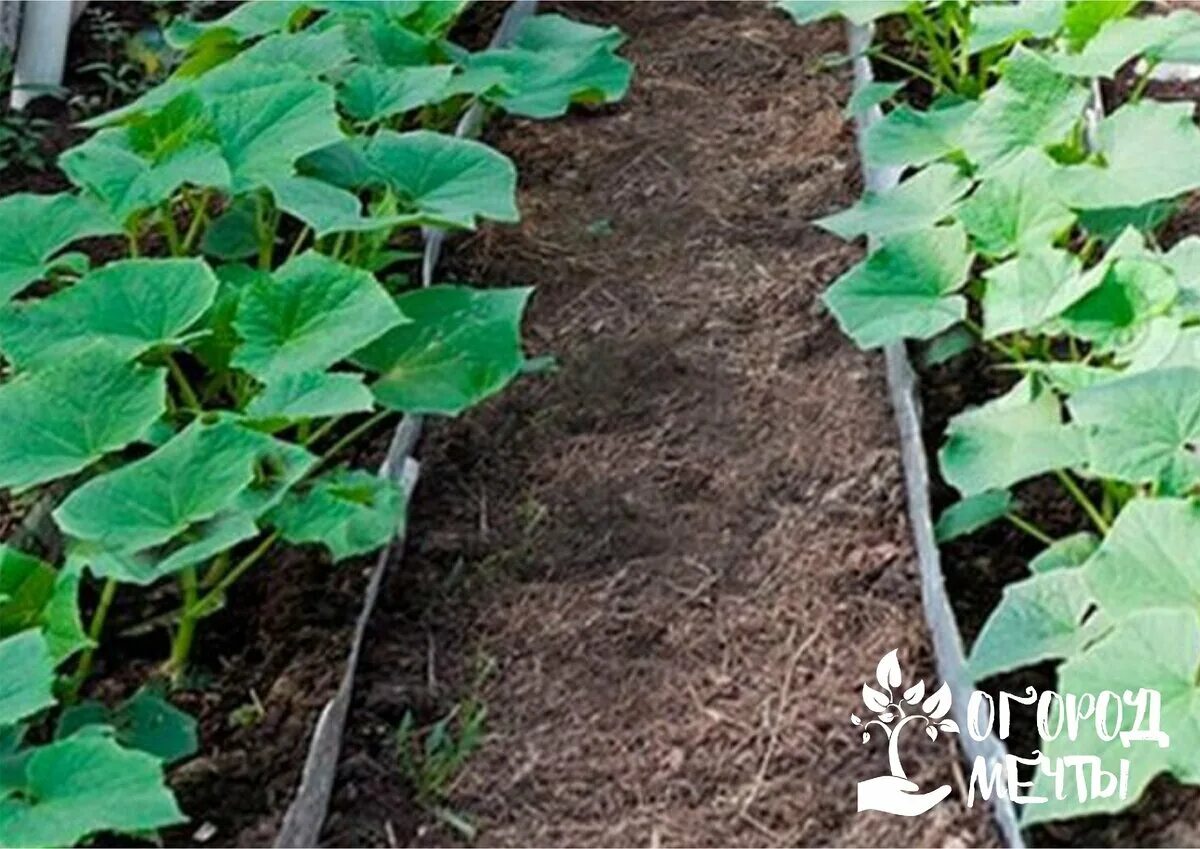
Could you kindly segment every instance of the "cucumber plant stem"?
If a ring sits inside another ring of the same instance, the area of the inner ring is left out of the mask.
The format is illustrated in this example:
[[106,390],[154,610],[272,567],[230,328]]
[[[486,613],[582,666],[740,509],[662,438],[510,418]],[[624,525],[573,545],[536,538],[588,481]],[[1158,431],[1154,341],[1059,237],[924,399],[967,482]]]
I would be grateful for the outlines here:
[[1108,534],[1109,524],[1074,479],[1066,470],[1058,469],[1054,471],[1063,485],[1088,516],[1101,534]]
[[198,618],[196,614],[196,604],[198,596],[198,585],[195,567],[187,567],[181,572],[180,577],[183,599],[182,612],[178,628],[172,639],[171,650],[167,670],[173,681],[178,683],[186,669],[195,633]]
[[1018,529],[1046,545],[1050,545],[1054,542],[1053,538],[1031,522],[1025,519],[1014,512],[1009,512],[1005,514],[1005,518]]
[[93,663],[95,650],[100,640],[110,607],[115,597],[118,581],[109,577],[103,585],[99,599],[88,629],[88,637],[92,645],[86,648],[81,655],[74,672],[66,687],[67,701],[73,702],[78,698],[79,690],[89,677]]

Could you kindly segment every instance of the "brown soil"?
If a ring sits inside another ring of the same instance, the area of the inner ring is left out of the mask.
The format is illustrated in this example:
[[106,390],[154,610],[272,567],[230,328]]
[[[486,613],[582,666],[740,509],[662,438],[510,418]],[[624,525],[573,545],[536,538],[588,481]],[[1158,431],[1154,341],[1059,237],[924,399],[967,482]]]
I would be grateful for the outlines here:
[[[449,787],[445,805],[476,823],[484,845],[993,845],[986,814],[951,799],[918,819],[855,813],[855,782],[887,771],[880,740],[863,746],[849,719],[881,655],[898,647],[906,672],[933,680],[881,358],[854,350],[818,302],[819,292],[860,254],[807,222],[851,202],[859,188],[852,133],[840,114],[849,79],[816,67],[818,57],[845,47],[836,23],[799,28],[759,4],[607,4],[570,7],[572,16],[621,25],[638,74],[622,106],[541,125],[510,120],[494,127],[494,142],[519,161],[524,219],[520,229],[488,229],[451,250],[454,276],[497,284],[534,283],[539,288],[527,327],[531,353],[555,352],[562,366],[554,376],[529,379],[472,415],[435,427],[426,443],[405,563],[392,574],[370,633],[326,841],[332,845],[443,845],[463,839],[419,808],[397,762],[394,732],[407,710],[428,723],[473,693],[481,664],[495,668],[477,692],[489,710],[485,743]],[[914,737],[904,761],[921,785],[962,782],[953,741]]]

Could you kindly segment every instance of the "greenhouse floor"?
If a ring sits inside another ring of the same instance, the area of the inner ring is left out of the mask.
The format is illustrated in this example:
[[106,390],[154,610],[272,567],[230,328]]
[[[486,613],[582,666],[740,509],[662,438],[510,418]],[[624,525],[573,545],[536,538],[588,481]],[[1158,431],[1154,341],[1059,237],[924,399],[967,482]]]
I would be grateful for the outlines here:
[[[852,131],[841,115],[850,75],[820,69],[821,56],[845,49],[837,22],[801,28],[759,5],[600,4],[572,7],[573,16],[622,26],[637,71],[629,99],[618,107],[543,125],[505,119],[492,126],[488,138],[517,161],[522,175],[520,229],[491,227],[450,247],[444,278],[538,285],[528,326],[530,352],[559,358],[555,375],[525,379],[509,393],[459,421],[434,426],[426,441],[404,559],[393,569],[370,630],[325,842],[334,845],[444,845],[465,842],[464,834],[423,810],[396,776],[396,727],[410,707],[425,724],[476,699],[487,708],[486,739],[450,790],[448,809],[476,826],[486,845],[993,845],[985,808],[963,809],[957,794],[922,818],[855,815],[855,784],[887,763],[882,741],[862,745],[848,721],[880,656],[897,647],[908,674],[932,675],[882,358],[857,352],[817,302],[820,289],[858,258],[857,251],[807,223],[852,202],[860,188]],[[908,775],[918,782],[963,784],[952,738],[912,743]]]

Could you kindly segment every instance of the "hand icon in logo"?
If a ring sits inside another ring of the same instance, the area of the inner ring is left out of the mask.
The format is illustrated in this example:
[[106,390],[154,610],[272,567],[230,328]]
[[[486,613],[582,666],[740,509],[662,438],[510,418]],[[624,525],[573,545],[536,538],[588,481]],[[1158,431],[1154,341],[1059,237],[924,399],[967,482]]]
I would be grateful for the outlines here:
[[925,692],[924,681],[918,681],[898,698],[892,694],[900,691],[902,677],[896,649],[881,658],[877,668],[877,679],[882,689],[878,691],[864,683],[863,698],[865,704],[878,717],[865,723],[856,715],[851,716],[852,724],[863,727],[862,743],[870,741],[870,726],[878,726],[887,737],[890,774],[858,783],[858,811],[875,810],[902,816],[915,816],[926,812],[949,794],[950,785],[943,785],[927,793],[921,793],[918,785],[908,779],[900,762],[898,743],[901,729],[915,722],[923,722],[929,739],[936,739],[938,732],[957,733],[959,729],[953,720],[945,718],[951,708],[951,693],[946,683],[922,703]]

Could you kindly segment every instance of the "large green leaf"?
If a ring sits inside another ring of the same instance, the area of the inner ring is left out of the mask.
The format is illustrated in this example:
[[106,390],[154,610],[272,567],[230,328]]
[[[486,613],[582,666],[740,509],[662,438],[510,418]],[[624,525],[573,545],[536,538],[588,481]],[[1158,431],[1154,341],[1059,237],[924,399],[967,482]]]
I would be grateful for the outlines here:
[[1014,508],[1014,500],[1009,490],[987,490],[957,502],[944,510],[939,517],[935,526],[935,535],[938,542],[943,543],[973,532],[1003,517]]
[[[0,726],[11,725],[53,704],[54,663],[46,640],[39,630],[31,629],[0,639],[0,668],[4,668],[4,675],[0,679]],[[7,838],[7,833],[2,829],[3,817],[0,813],[0,838]]]
[[1077,465],[1085,458],[1082,436],[1078,428],[1063,424],[1060,403],[1052,392],[1036,390],[1033,380],[1026,377],[1004,396],[955,416],[947,427],[947,439],[938,454],[943,477],[966,497],[989,489],[1006,488],[1024,479],[1052,470]]
[[125,222],[132,214],[152,208],[166,201],[184,184],[226,189],[231,183],[230,171],[217,142],[216,132],[204,110],[203,103],[194,92],[185,92],[151,115],[137,117],[126,126],[102,130],[83,143],[63,153],[59,161],[60,167],[77,186],[97,199],[118,221]]
[[340,83],[338,95],[339,102],[347,114],[362,122],[381,122],[428,104],[437,103],[444,98],[444,92],[454,70],[454,65],[438,65],[417,67],[391,68],[380,66],[359,65]]
[[866,24],[880,17],[902,11],[910,4],[910,0],[779,0],[775,5],[789,14],[797,23],[802,24],[833,16],[841,16],[858,25]]
[[890,237],[864,261],[841,276],[824,294],[824,300],[845,332],[861,347],[870,348],[907,338],[929,338],[959,321],[966,315],[966,300],[961,296],[952,294],[966,282],[972,259],[963,227],[958,224]]
[[974,54],[991,47],[1029,38],[1046,38],[1055,34],[1062,25],[1066,3],[1061,0],[1022,0],[1016,3],[982,3],[971,7],[971,31],[968,42],[968,53]]
[[79,575],[67,570],[59,571],[37,558],[0,544],[0,639],[30,628],[41,628],[53,660],[57,663],[79,650],[91,644],[82,627],[78,604]]
[[81,470],[108,452],[115,451],[144,436],[166,408],[166,371],[140,367],[102,346],[81,351],[74,356],[34,373],[16,377],[0,387],[0,472],[0,487],[23,487],[48,481]]
[[1098,124],[1096,138],[1103,161],[1061,169],[1056,188],[1065,202],[1076,208],[1089,209],[1142,205],[1158,199],[1172,197],[1200,187],[1200,131],[1192,121],[1193,106],[1189,103],[1163,103],[1146,100],[1123,106]]
[[338,232],[367,232],[392,228],[403,225],[416,226],[422,223],[423,217],[417,214],[363,216],[360,198],[351,192],[320,180],[305,176],[271,179],[268,184],[278,207],[309,225],[317,238]]
[[627,93],[633,70],[630,62],[615,54],[609,46],[603,45],[588,50],[575,43],[538,49],[506,48],[488,50],[471,56],[466,64],[467,70],[479,73],[494,71],[502,73],[503,86],[484,92],[484,97],[511,114],[542,119],[561,116],[574,104],[594,105],[617,102]]
[[985,337],[992,338],[1015,331],[1036,330],[1081,298],[1098,283],[1091,276],[1082,274],[1079,259],[1067,251],[1047,247],[1024,252],[983,272],[986,285],[982,301]]
[[525,19],[518,29],[511,42],[514,47],[530,50],[545,50],[573,46],[579,49],[602,47],[616,50],[626,39],[617,26],[602,27],[573,20],[557,13],[535,14]]
[[285,375],[271,382],[246,407],[247,416],[260,420],[280,419],[289,420],[342,415],[370,410],[373,406],[373,397],[364,384],[361,375],[346,373],[303,372]]
[[0,303],[6,302],[31,283],[45,276],[56,264],[53,257],[69,244],[81,238],[119,233],[121,228],[94,203],[72,194],[63,193],[55,195],[17,194],[0,199]]
[[903,232],[928,228],[945,218],[957,200],[973,185],[956,167],[948,164],[934,164],[920,171],[912,177],[884,192],[867,191],[853,207],[813,222],[847,240],[866,233],[874,237],[883,237]]
[[971,649],[969,666],[972,677],[976,680],[1046,660],[1068,657],[1081,645],[1083,618],[1095,601],[1079,568],[1038,573],[1005,587],[1001,602],[988,618]]
[[1029,563],[1029,571],[1035,574],[1076,567],[1082,565],[1095,551],[1101,541],[1093,532],[1081,531],[1054,541]]
[[56,737],[60,739],[66,738],[89,726],[103,726],[113,729],[117,741],[126,747],[148,753],[168,764],[181,760],[195,754],[198,744],[195,719],[177,708],[152,689],[142,689],[112,710],[98,701],[87,701],[64,709],[57,722]]
[[1062,315],[1061,325],[1072,334],[1104,348],[1127,343],[1146,327],[1155,317],[1163,315],[1175,301],[1178,290],[1172,273],[1164,263],[1148,256],[1133,256],[1115,260],[1107,268],[1101,267],[1089,271],[1088,278],[1099,277],[1100,283]]
[[84,732],[35,749],[25,765],[25,784],[0,801],[0,835],[5,846],[71,846],[92,834],[108,831],[138,835],[185,820],[164,780],[160,761],[151,755],[122,748],[115,741],[99,733]]
[[1039,54],[1018,46],[1005,61],[1002,79],[982,97],[978,107],[963,128],[962,146],[969,160],[984,168],[988,168],[1030,147],[1043,147],[1064,141],[1080,119],[1090,96],[1088,89],[1070,77],[1060,74]]
[[437,226],[473,228],[479,218],[515,223],[520,217],[515,204],[516,170],[510,159],[484,144],[424,130],[401,133],[382,131],[375,135],[366,150],[367,159],[379,177],[398,194],[404,203],[430,224]]
[[[262,508],[257,499],[273,490],[270,475],[281,463],[294,463],[291,455],[298,449],[224,419],[214,424],[194,423],[147,457],[97,477],[75,490],[53,513],[56,523],[67,535],[118,551],[137,551],[166,542],[195,524],[223,513],[238,514]],[[296,478],[293,468],[284,477]]]
[[[1169,738],[1169,745],[1161,746],[1154,741],[1134,742],[1128,748],[1119,733],[1145,729],[1143,713],[1126,706],[1119,718],[1114,704],[1110,703],[1105,726],[1113,734],[1109,740],[1099,737],[1095,718],[1078,722],[1078,734],[1061,733],[1044,745],[1043,757],[1051,763],[1062,763],[1059,758],[1078,756],[1100,759],[1100,768],[1116,775],[1124,759],[1129,763],[1127,794],[1086,794],[1083,802],[1075,792],[1056,794],[1054,776],[1039,768],[1029,795],[1045,797],[1045,803],[1023,807],[1022,825],[1091,814],[1113,813],[1136,803],[1155,776],[1167,771],[1186,784],[1200,783],[1200,691],[1196,687],[1200,642],[1200,623],[1193,609],[1145,609],[1116,622],[1111,633],[1060,666],[1057,692],[1074,694],[1137,693],[1146,688],[1159,693],[1159,727]],[[1052,715],[1048,726],[1053,729],[1060,720]],[[1138,584],[1127,575],[1127,584]]]
[[92,272],[71,287],[43,300],[13,303],[0,310],[0,348],[9,359],[22,369],[38,368],[78,353],[101,340],[118,355],[131,358],[157,345],[177,344],[181,336],[209,307],[217,291],[218,279],[201,259],[134,259],[110,263]]
[[233,326],[243,341],[234,353],[232,362],[268,383],[285,375],[324,370],[405,320],[388,294],[370,273],[343,264],[311,250],[287,262],[275,272],[271,280],[258,280],[242,292]]
[[1200,565],[1195,557],[1200,543],[1200,506],[1190,500],[1171,498],[1138,498],[1128,503],[1118,516],[1108,535],[1083,567],[1089,586],[1105,612],[1114,617],[1121,617],[1143,608],[1166,607],[1195,611],[1200,601]]
[[292,21],[304,16],[306,8],[316,5],[304,0],[271,0],[271,2],[253,2],[240,4],[223,16],[209,21],[198,22],[186,17],[181,17],[172,22],[166,33],[169,41],[175,48],[187,48],[193,46],[196,40],[207,32],[215,30],[226,30],[238,40],[242,41],[285,30]]
[[396,303],[412,323],[397,327],[354,356],[356,362],[380,375],[371,388],[379,404],[404,412],[455,415],[501,390],[520,372],[524,360],[520,342],[520,320],[532,290],[528,288],[478,290],[460,286],[436,286],[402,295]]
[[969,101],[921,112],[905,105],[890,111],[884,119],[871,124],[864,138],[864,154],[868,164],[878,166],[918,166],[961,150],[966,125],[979,106],[975,101]]
[[328,74],[351,60],[353,55],[347,44],[345,30],[337,25],[319,30],[309,29],[288,33],[276,33],[261,40],[237,56],[232,62],[252,64],[270,68],[290,66],[314,77]]
[[1106,23],[1123,17],[1138,5],[1139,0],[1087,0],[1087,2],[1077,2],[1069,4],[1064,15],[1063,24],[1069,47],[1074,51],[1082,49],[1090,39],[1094,37]]
[[402,526],[405,512],[405,500],[402,492],[393,481],[360,471],[338,470],[318,477],[306,491],[289,493],[268,518],[281,532],[284,539],[295,544],[321,543],[329,550],[335,562],[348,557],[373,551],[388,543]]
[[1142,372],[1098,385],[1075,394],[1068,402],[1073,420],[1087,429],[1089,468],[1097,474],[1130,482],[1156,484],[1164,493],[1183,494],[1200,480],[1200,460],[1195,451],[1196,440],[1200,438],[1200,368],[1174,367]]
[[1140,55],[1148,61],[1194,62],[1200,59],[1200,15],[1190,10],[1180,10],[1168,16],[1148,15],[1144,17],[1116,19],[1106,22],[1080,52],[1054,55],[1050,60],[1063,72],[1082,77],[1111,77],[1131,59]]
[[957,216],[963,224],[979,252],[990,257],[1004,257],[1021,250],[1047,247],[1071,227],[1075,217],[1058,199],[1051,187],[1052,175],[1058,170],[1041,150],[1031,149],[1018,154],[1009,162],[993,170],[957,211]]
[[305,154],[339,141],[343,137],[338,125],[333,88],[313,80],[285,79],[278,82],[225,92],[210,99],[209,110],[222,152],[229,166],[233,192],[240,192],[260,186],[272,179],[292,176],[295,161]]

